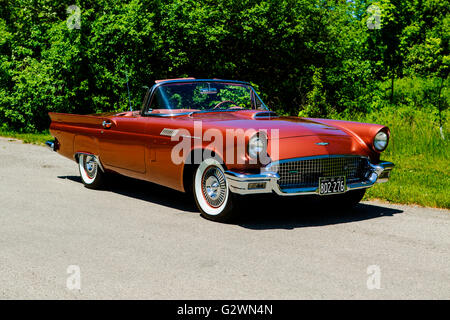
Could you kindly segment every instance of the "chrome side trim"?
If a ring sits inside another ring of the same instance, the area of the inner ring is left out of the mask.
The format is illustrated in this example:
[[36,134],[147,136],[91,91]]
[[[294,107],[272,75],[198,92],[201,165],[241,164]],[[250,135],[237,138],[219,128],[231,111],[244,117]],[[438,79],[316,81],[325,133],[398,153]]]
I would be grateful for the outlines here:
[[[318,195],[318,187],[291,188],[281,189],[277,182],[280,178],[279,174],[269,170],[273,163],[261,169],[261,173],[257,174],[253,174],[241,172],[226,171],[225,174],[231,192],[243,195],[250,194],[272,193],[273,192],[281,196],[312,195]],[[390,172],[395,165],[390,162],[383,161],[377,164],[371,164],[369,161],[369,169],[366,175],[367,176],[366,180],[359,182],[347,184],[347,188],[345,192],[352,190],[367,188],[372,187],[375,183],[388,182]],[[260,189],[248,189],[248,183],[265,183],[265,187]],[[287,159],[281,161],[298,161],[298,159],[305,159],[318,158],[316,157],[309,157],[305,158]],[[318,157],[334,157],[335,155],[320,156]],[[343,155],[336,155],[341,157]]]
[[177,129],[165,128],[160,132],[161,137],[162,136],[168,136],[172,137],[176,135],[178,132],[178,130]]
[[81,154],[93,156],[100,169],[104,172],[106,172],[105,171],[98,156],[91,153],[85,152],[76,152],[74,155],[74,159],[77,163],[78,161],[78,156]]
[[192,139],[200,139],[200,140],[203,138],[195,136],[183,135],[179,135],[182,137]]

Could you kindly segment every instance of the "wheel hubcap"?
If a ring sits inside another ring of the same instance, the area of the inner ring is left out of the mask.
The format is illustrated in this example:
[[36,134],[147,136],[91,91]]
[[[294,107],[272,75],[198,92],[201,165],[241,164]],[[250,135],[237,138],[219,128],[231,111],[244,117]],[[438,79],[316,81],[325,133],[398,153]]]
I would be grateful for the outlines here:
[[210,176],[205,183],[206,191],[207,193],[210,198],[215,199],[218,197],[219,193],[218,193],[220,185],[218,180],[217,177],[213,176]]
[[85,156],[84,163],[84,167],[87,174],[89,178],[93,179],[95,177],[97,169],[97,164],[94,157],[92,156]]
[[225,177],[222,171],[218,168],[214,166],[209,167],[211,168],[206,169],[202,179],[202,189],[205,199],[209,205],[213,207],[217,207],[221,206],[224,202],[226,197],[226,186]]

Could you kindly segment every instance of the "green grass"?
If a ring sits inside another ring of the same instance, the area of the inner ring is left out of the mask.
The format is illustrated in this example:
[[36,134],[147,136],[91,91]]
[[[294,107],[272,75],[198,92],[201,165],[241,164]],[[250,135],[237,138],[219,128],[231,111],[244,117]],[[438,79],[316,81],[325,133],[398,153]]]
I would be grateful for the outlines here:
[[386,160],[394,162],[396,165],[388,183],[378,184],[370,189],[366,195],[366,199],[381,199],[391,202],[409,204],[416,204],[429,207],[450,208],[450,177],[448,171],[449,164],[448,160],[442,159],[435,159],[431,161],[424,156],[418,154],[418,156],[402,158],[400,157],[384,157]]
[[[389,182],[375,185],[366,194],[365,199],[379,199],[395,203],[414,204],[431,207],[450,208],[450,130],[448,122],[444,123],[444,130],[445,141],[440,137],[439,126],[434,113],[422,110],[413,111],[406,109],[398,109],[394,111],[384,111],[374,112],[368,115],[356,116],[351,120],[387,125],[391,131],[391,139],[388,147],[381,156],[382,160],[392,161],[397,166],[393,169]],[[446,117],[450,116],[448,111]]]
[[44,145],[46,140],[53,140],[53,138],[48,132],[40,133],[19,133],[8,131],[0,131],[0,136],[4,137],[17,139],[21,140],[25,143],[35,144],[40,145]]

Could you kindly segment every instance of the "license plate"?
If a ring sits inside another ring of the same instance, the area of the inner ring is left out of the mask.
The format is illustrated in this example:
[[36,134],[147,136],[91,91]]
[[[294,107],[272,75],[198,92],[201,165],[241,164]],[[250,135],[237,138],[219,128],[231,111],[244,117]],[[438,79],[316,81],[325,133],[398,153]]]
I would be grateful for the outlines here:
[[322,195],[341,193],[345,192],[346,188],[346,180],[345,176],[339,176],[335,177],[323,177],[319,178],[319,194]]

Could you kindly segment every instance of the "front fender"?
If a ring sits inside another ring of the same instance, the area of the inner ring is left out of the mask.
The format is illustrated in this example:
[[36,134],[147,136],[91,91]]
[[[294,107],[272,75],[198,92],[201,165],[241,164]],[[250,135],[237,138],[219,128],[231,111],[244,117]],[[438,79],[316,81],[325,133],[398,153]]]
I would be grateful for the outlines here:
[[384,130],[390,138],[390,131],[388,127],[383,125],[357,122],[340,120],[322,119],[308,119],[310,120],[324,124],[332,126],[344,131],[352,136],[356,139],[362,144],[370,150],[370,155],[371,160],[375,162],[379,161],[380,156],[380,152],[374,149],[373,144],[373,140],[375,136],[380,130]]

